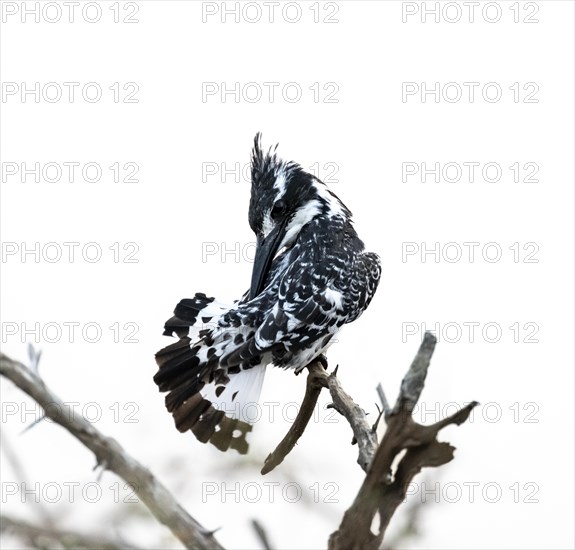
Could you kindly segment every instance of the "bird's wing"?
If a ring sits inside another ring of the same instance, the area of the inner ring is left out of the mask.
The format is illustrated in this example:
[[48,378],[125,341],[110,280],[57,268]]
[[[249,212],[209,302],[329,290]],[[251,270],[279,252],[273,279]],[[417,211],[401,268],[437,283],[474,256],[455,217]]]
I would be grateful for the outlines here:
[[350,281],[349,287],[345,296],[345,308],[348,313],[346,323],[354,321],[362,314],[369,305],[375,293],[381,277],[381,261],[377,254],[370,252],[366,252],[359,255],[354,265],[353,276]]
[[331,263],[322,269],[311,269],[312,265],[293,264],[289,267],[279,281],[277,289],[277,300],[269,306],[269,310],[253,336],[223,359],[223,365],[229,366],[236,365],[260,355],[265,351],[276,350],[282,346],[288,351],[294,352],[307,346],[320,338],[329,336],[336,332],[342,325],[358,318],[368,305],[376,289],[381,273],[380,261],[377,255],[372,253],[362,253],[357,256],[351,265],[344,268],[343,262]]

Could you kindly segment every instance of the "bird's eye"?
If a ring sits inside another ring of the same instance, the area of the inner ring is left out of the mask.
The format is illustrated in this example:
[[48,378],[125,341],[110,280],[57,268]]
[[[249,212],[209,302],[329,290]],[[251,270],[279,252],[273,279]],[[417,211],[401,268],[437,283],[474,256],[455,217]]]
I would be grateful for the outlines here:
[[276,219],[280,217],[284,214],[286,209],[286,205],[284,201],[280,199],[280,200],[276,201],[272,208],[271,213],[271,215],[272,219]]

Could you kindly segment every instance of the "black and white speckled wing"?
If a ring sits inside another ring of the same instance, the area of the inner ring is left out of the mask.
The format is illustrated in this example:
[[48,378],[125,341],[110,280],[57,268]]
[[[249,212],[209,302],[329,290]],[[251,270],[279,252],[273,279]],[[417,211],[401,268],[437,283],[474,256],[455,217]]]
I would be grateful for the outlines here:
[[370,252],[366,252],[359,255],[356,259],[353,270],[354,276],[351,278],[349,286],[345,294],[344,304],[345,309],[348,313],[346,323],[356,320],[365,310],[369,305],[375,293],[381,277],[381,263],[378,255]]
[[372,253],[360,253],[349,263],[340,257],[326,258],[321,265],[303,262],[292,264],[268,291],[276,297],[275,302],[261,322],[253,337],[222,359],[222,365],[229,366],[240,364],[268,351],[272,352],[274,365],[302,369],[328,346],[332,337],[344,324],[357,319],[369,304],[377,287],[381,273],[380,261],[377,255]]

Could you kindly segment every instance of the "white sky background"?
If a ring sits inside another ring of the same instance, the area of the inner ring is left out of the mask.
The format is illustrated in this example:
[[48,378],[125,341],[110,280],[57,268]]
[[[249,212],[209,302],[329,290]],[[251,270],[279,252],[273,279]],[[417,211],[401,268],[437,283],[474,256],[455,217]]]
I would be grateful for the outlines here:
[[[411,548],[573,548],[573,2],[565,1],[480,3],[471,19],[468,5],[437,3],[441,10],[422,21],[422,9],[434,9],[435,2],[300,2],[277,6],[273,23],[266,6],[253,4],[222,21],[222,2],[95,2],[84,12],[77,6],[72,23],[63,3],[39,3],[39,22],[21,12],[35,3],[2,3],[2,348],[15,359],[26,360],[26,339],[42,348],[41,375],[62,400],[74,403],[158,476],[196,518],[209,528],[223,527],[217,537],[228,548],[259,548],[248,521],[257,516],[278,548],[323,548],[363,480],[347,423],[321,408],[296,448],[278,469],[263,479],[258,472],[264,459],[284,435],[304,392],[304,378],[269,370],[248,457],[224,454],[177,432],[153,381],[155,352],[170,341],[160,334],[177,301],[201,291],[225,300],[239,297],[249,286],[253,236],[246,221],[250,187],[234,167],[248,163],[254,133],[262,131],[265,146],[280,142],[280,156],[313,167],[354,213],[358,231],[368,247],[382,256],[383,276],[378,292],[365,316],[346,328],[328,354],[331,366],[340,365],[340,380],[356,401],[374,414],[378,381],[391,400],[420,342],[424,323],[440,337],[417,418],[430,424],[471,400],[481,401],[470,422],[440,435],[458,448],[453,463],[418,476],[408,501],[427,500],[420,519],[421,536],[408,542]],[[64,527],[97,533],[114,521],[125,538],[143,546],[180,547],[155,521],[124,520],[129,492],[114,475],[93,473],[94,457],[59,427],[44,421],[22,436],[19,432],[41,414],[19,390],[2,380],[2,441],[20,460],[25,480],[2,453],[2,509],[8,514],[39,522],[42,508]],[[114,162],[123,181],[136,167],[135,182],[114,182]],[[22,162],[28,169],[40,162],[39,183],[34,174],[22,175]],[[71,183],[65,163],[80,163]],[[21,94],[23,84],[33,90],[38,82],[39,96]],[[423,167],[441,169],[422,182]],[[465,163],[478,163],[472,183]],[[66,323],[79,323],[71,343]],[[79,83],[70,102],[66,82]],[[80,243],[69,261],[67,242]],[[96,326],[101,328],[100,340],[90,344]],[[397,528],[403,517],[401,508],[391,525]],[[22,256],[22,247],[41,251]]]

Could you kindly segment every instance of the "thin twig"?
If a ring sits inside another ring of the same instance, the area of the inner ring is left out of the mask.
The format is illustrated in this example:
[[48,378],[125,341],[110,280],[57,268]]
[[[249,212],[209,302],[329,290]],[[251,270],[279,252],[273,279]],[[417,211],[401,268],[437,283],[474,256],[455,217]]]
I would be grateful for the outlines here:
[[[17,478],[22,483],[29,486],[28,476],[21,462],[17,456],[7,435],[4,429],[0,428],[0,440],[2,443],[2,451]],[[48,528],[54,528],[54,520],[42,500],[30,499],[42,519],[42,523]]]
[[391,410],[390,406],[387,399],[381,383],[379,383],[376,388],[379,397],[381,402],[384,415],[387,417]]
[[262,524],[258,520],[254,519],[252,521],[252,525],[257,535],[265,550],[272,550],[272,546],[270,542],[266,531]]
[[261,473],[263,475],[267,474],[280,464],[294,447],[306,428],[312,415],[321,391],[322,387],[326,387],[324,368],[319,360],[315,360],[307,367],[309,372],[306,382],[306,390],[302,404],[294,421],[288,432],[273,452],[268,455],[262,468]]

